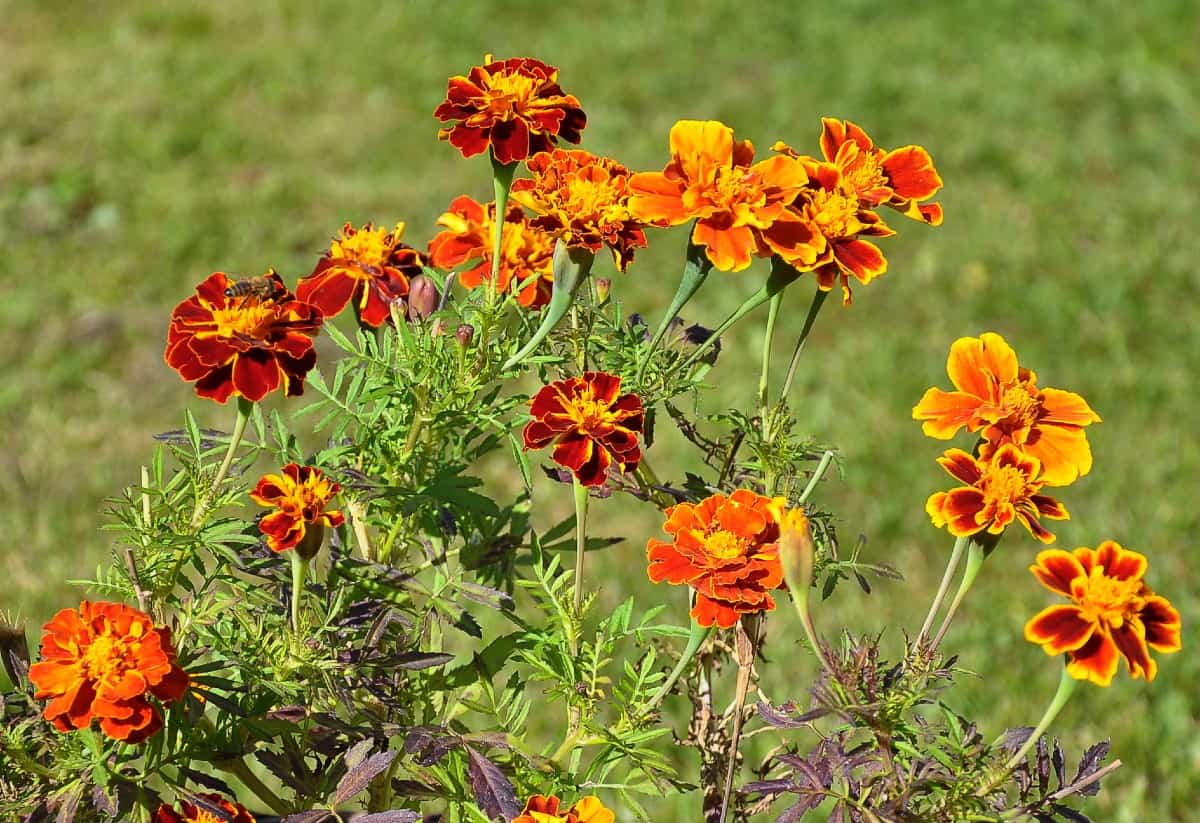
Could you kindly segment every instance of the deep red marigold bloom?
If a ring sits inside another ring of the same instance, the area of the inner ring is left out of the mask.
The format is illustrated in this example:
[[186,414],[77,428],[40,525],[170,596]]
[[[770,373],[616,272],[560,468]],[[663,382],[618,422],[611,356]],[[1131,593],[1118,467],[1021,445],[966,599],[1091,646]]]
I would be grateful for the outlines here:
[[816,240],[810,226],[793,218],[778,234],[770,229],[809,182],[804,168],[796,158],[778,155],[753,164],[754,148],[750,141],[735,141],[732,129],[717,121],[680,120],[670,131],[671,160],[662,172],[637,173],[629,179],[631,214],[640,221],[671,227],[696,219],[691,241],[706,248],[706,254],[716,268],[726,271],[741,271],[749,266],[754,256],[769,256],[781,247],[804,248]]
[[927,150],[919,146],[911,145],[890,151],[877,147],[863,129],[851,121],[823,117],[820,145],[825,160],[839,168],[846,186],[854,192],[862,205],[869,209],[883,205],[893,208],[910,218],[936,226],[942,222],[942,209],[938,203],[921,203],[932,197],[943,185]]
[[408,296],[410,278],[420,273],[424,261],[422,253],[400,241],[406,225],[401,221],[393,229],[377,228],[370,221],[357,230],[347,222],[308,276],[301,278],[297,285],[297,298],[318,307],[327,319],[340,313],[352,300],[361,323],[377,328],[389,319],[391,301]]
[[1144,555],[1124,548],[1114,541],[1104,541],[1096,551],[1082,546],[1071,552],[1055,549],[1040,552],[1030,570],[1046,588],[1071,600],[1071,604],[1048,607],[1027,622],[1024,630],[1026,639],[1041,646],[1050,655],[1068,654],[1067,672],[1074,678],[1108,686],[1117,670],[1119,657],[1124,657],[1131,677],[1153,681],[1158,668],[1148,650],[1171,654],[1181,649],[1181,618],[1166,598],[1157,595],[1142,581],[1148,565]]
[[318,468],[290,463],[283,467],[281,473],[264,475],[250,494],[251,499],[263,506],[278,509],[260,519],[259,527],[271,549],[276,553],[295,548],[301,544],[311,528],[338,527],[344,523],[343,512],[325,509],[327,505],[340,490],[340,485],[327,477]]
[[577,145],[587,121],[578,99],[563,92],[558,83],[558,69],[531,58],[514,58],[498,61],[486,54],[483,66],[473,67],[467,76],[450,77],[446,99],[435,109],[434,116],[443,122],[453,122],[452,126],[439,130],[439,139],[447,140],[466,157],[482,153],[490,147],[496,160],[505,164],[522,161],[541,152],[551,150],[559,138]]
[[613,812],[605,807],[596,795],[583,797],[567,810],[560,809],[561,802],[557,796],[532,795],[528,800],[521,814],[513,819],[512,823],[613,823],[615,817]]
[[620,394],[621,378],[613,374],[590,371],[579,376],[551,383],[537,392],[530,401],[532,419],[523,432],[525,449],[539,449],[554,443],[553,460],[573,473],[582,485],[595,486],[603,484],[612,464],[621,472],[633,471],[640,462],[641,454],[638,439],[643,430],[644,421],[642,401],[636,394]]
[[[155,813],[152,823],[227,823],[255,823],[255,819],[246,808],[239,804],[225,799],[217,794],[206,793],[197,795],[201,803],[181,802],[178,810],[164,804]],[[215,813],[218,808],[222,814]]]
[[764,497],[746,489],[738,489],[728,496],[716,494],[696,504],[681,503],[666,510],[667,520],[663,528],[672,538],[671,543],[651,538],[647,543],[648,575],[651,581],[690,585],[696,592],[696,601],[690,615],[702,626],[732,627],[743,614],[774,610],[775,602],[769,591],[784,586],[784,577],[779,555],[780,524],[785,514],[786,499]]
[[171,317],[164,360],[186,381],[195,383],[196,394],[224,403],[233,395],[256,402],[280,387],[288,397],[302,394],[304,377],[317,361],[312,340],[323,320],[320,310],[295,299],[272,269],[262,280],[273,284],[274,296],[265,298],[258,291],[229,297],[225,292],[237,283],[222,272],[215,272],[196,288],[196,294],[176,306]]
[[946,392],[935,387],[928,390],[913,410],[913,419],[923,421],[923,433],[932,438],[951,439],[962,427],[982,435],[981,457],[988,458],[1005,443],[1012,443],[1042,462],[1042,482],[1053,487],[1067,485],[1091,470],[1092,458],[1084,427],[1101,419],[1079,394],[1052,388],[1038,388],[1035,372],[1018,366],[1017,354],[999,334],[985,333],[978,338],[960,338],[952,345],[946,369],[956,391]]
[[141,742],[163,727],[159,708],[149,700],[150,696],[166,704],[184,697],[190,678],[177,664],[169,627],[156,627],[149,616],[129,606],[114,603],[82,601],[78,609],[62,609],[44,627],[40,661],[30,667],[28,677],[37,688],[36,699],[49,699],[42,715],[61,731],[87,728],[97,719],[101,730],[111,738],[131,743]]
[[645,247],[647,242],[641,223],[633,218],[629,209],[629,170],[616,161],[580,150],[554,150],[531,158],[526,165],[534,177],[519,179],[512,184],[512,199],[539,215],[531,224],[560,239],[569,247],[583,247],[594,253],[606,245],[610,248],[617,268],[623,272],[632,260],[634,249]]
[[985,531],[991,534],[1000,534],[1015,520],[1019,520],[1032,535],[1044,543],[1052,542],[1054,537],[1041,523],[1040,518],[1069,519],[1069,514],[1060,502],[1051,497],[1039,493],[1045,481],[1040,477],[1041,465],[1037,458],[1022,452],[1012,444],[1005,444],[988,459],[977,459],[961,449],[949,449],[937,462],[952,476],[965,485],[947,492],[937,492],[927,499],[926,510],[937,528],[946,527],[955,537],[967,537]]
[[[463,194],[455,199],[436,222],[445,228],[430,241],[429,252],[431,265],[448,270],[470,263],[476,263],[458,274],[458,281],[469,290],[487,282],[491,275],[495,219],[495,203],[486,206]],[[549,302],[553,285],[553,259],[554,237],[532,225],[521,208],[514,203],[507,210],[503,231],[501,260],[496,288],[499,293],[513,290],[520,305],[530,308],[540,308]]]

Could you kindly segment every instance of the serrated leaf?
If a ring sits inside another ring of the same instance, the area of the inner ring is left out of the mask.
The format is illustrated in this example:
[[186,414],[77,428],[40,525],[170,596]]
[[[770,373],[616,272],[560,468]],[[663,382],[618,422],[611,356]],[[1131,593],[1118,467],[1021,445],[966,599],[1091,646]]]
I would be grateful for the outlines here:
[[471,747],[467,745],[468,763],[468,773],[476,802],[490,818],[502,817],[506,822],[520,815],[522,808],[516,799],[514,788],[500,768]]
[[344,803],[365,789],[373,779],[386,770],[399,753],[395,751],[385,751],[371,756],[354,768],[348,771],[339,782],[336,790],[331,799],[331,804],[336,807]]

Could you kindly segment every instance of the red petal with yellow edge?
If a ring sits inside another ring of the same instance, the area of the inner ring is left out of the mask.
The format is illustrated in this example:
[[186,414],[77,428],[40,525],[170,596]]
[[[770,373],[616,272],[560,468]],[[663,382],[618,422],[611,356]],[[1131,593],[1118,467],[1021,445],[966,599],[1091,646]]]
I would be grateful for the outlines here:
[[723,271],[735,272],[750,267],[757,245],[753,231],[747,226],[737,226],[726,228],[720,228],[707,221],[702,220],[697,222],[692,235],[693,242],[706,247],[706,254],[716,268]]
[[910,145],[889,152],[883,157],[882,167],[885,175],[889,178],[892,188],[900,198],[915,200],[924,200],[934,195],[943,185],[942,180],[935,169],[930,155],[923,147]]
[[1067,671],[1075,679],[1087,680],[1103,687],[1109,686],[1113,677],[1117,670],[1120,656],[1116,645],[1104,630],[1100,629],[1094,632],[1089,640],[1080,648],[1070,653],[1070,659],[1067,665]]
[[887,269],[887,262],[881,250],[876,246],[868,241],[857,239],[835,242],[833,246],[835,258],[840,266],[864,284],[885,273]]
[[979,482],[982,472],[978,461],[970,454],[958,448],[951,448],[936,460],[951,476],[968,486],[972,486]]
[[1080,426],[1085,426],[1095,422],[1102,422],[1100,417],[1079,394],[1054,388],[1046,388],[1041,390],[1042,409],[1039,422],[1048,422]]
[[1137,580],[1143,577],[1148,567],[1148,562],[1145,556],[1137,552],[1124,549],[1120,544],[1110,540],[1101,543],[1093,557],[1094,563],[1104,570],[1105,576],[1123,580]]
[[1026,623],[1024,630],[1025,639],[1042,646],[1044,651],[1051,656],[1079,649],[1090,639],[1096,628],[1095,622],[1087,620],[1080,608],[1074,605],[1058,605],[1046,608]]
[[[1016,508],[1009,507],[1021,521],[1031,535],[1043,543],[1048,544],[1054,542],[1055,537],[1038,519],[1036,510],[1031,506],[1023,504]],[[989,529],[992,533],[998,533],[1002,530],[997,528]],[[996,524],[1000,524],[1000,518],[996,517]]]
[[620,392],[621,380],[618,376],[605,372],[590,371],[583,374],[582,378],[584,383],[590,386],[595,400],[610,406],[615,402]]
[[1044,495],[1032,495],[1030,500],[1036,508],[1039,515],[1052,519],[1063,520],[1070,519],[1069,513],[1063,504],[1059,501],[1051,497]]
[[941,500],[941,514],[950,533],[958,537],[972,536],[982,530],[986,524],[979,522],[979,517],[985,506],[985,501],[981,492],[973,488],[960,488],[949,491]]
[[331,263],[328,258],[322,258],[309,276],[300,280],[297,285],[297,299],[311,304],[317,307],[325,317],[332,317],[342,311],[351,300],[361,280],[344,266]]
[[1178,652],[1181,648],[1181,620],[1179,612],[1173,608],[1167,599],[1156,595],[1146,597],[1141,614],[1141,618],[1145,627],[1147,644],[1155,650],[1164,653]]
[[952,345],[947,364],[947,374],[957,389],[985,400],[995,401],[999,399],[998,384],[1015,380],[1017,376],[1018,364],[1016,353],[999,334],[985,333],[978,338],[960,338]]
[[927,390],[912,412],[913,419],[923,421],[922,431],[926,436],[937,439],[950,439],[964,426],[970,426],[980,406],[980,400],[977,396],[963,392],[946,392],[938,388],[934,387]]
[[1080,428],[1041,423],[1032,429],[1024,447],[1028,453],[1038,458],[1042,464],[1041,482],[1051,486],[1066,486],[1090,472],[1092,465],[1092,456],[1085,432]]
[[507,121],[493,123],[490,134],[490,140],[495,158],[500,163],[505,165],[524,160],[531,156],[530,133],[527,122],[520,117]]
[[223,404],[234,394],[234,385],[232,381],[232,365],[227,365],[211,371],[195,382],[195,390],[198,396],[212,399],[217,402]]
[[1120,627],[1112,628],[1112,636],[1117,648],[1126,661],[1130,675],[1133,679],[1144,678],[1149,682],[1155,678],[1157,671],[1157,664],[1149,657],[1149,650],[1146,644],[1144,627],[1135,619],[1125,621]]
[[718,121],[679,120],[670,130],[669,140],[672,157],[679,165],[682,172],[689,181],[703,181],[708,179],[717,168],[731,168],[734,147],[733,132],[730,127]]
[[265,350],[255,349],[238,356],[233,364],[232,379],[236,391],[248,400],[257,402],[279,386],[281,381],[280,369],[273,355]]
[[466,158],[480,154],[487,150],[489,143],[487,130],[474,128],[462,125],[457,125],[447,130],[439,131],[439,136],[446,135],[449,143],[460,151],[465,159]]

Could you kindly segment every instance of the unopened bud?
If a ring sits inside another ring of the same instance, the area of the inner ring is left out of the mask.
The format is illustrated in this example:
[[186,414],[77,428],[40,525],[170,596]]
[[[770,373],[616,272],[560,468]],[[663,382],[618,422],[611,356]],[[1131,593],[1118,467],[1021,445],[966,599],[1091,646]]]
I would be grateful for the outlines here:
[[594,282],[595,286],[596,304],[599,307],[606,305],[609,299],[612,282],[611,278],[597,278]]
[[416,323],[422,322],[436,311],[440,300],[440,296],[436,285],[430,276],[422,274],[415,277],[410,281],[408,299],[408,317],[411,322]]
[[17,689],[22,688],[27,678],[27,674],[30,663],[30,657],[24,627],[16,622],[11,623],[0,616],[0,664],[7,675],[12,686]]
[[797,507],[785,513],[780,526],[779,557],[789,589],[797,600],[807,600],[807,595],[813,581],[814,569],[814,546],[808,520],[802,508]]
[[324,541],[325,527],[323,523],[318,522],[306,524],[304,535],[300,542],[295,546],[294,551],[304,560],[311,560],[319,551]]
[[471,345],[474,333],[474,328],[469,324],[462,324],[457,328],[455,336],[458,342],[462,347],[467,348]]

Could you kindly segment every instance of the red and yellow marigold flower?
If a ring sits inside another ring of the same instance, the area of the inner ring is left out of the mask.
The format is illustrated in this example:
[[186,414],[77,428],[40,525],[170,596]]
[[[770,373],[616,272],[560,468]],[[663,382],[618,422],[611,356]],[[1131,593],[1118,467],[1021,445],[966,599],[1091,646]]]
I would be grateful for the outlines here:
[[177,664],[169,627],[156,627],[147,614],[122,604],[83,601],[77,609],[62,609],[45,626],[39,661],[29,668],[29,680],[37,687],[36,698],[49,700],[42,715],[61,731],[87,728],[97,720],[103,733],[116,740],[137,744],[162,728],[161,710],[150,698],[165,704],[181,699],[187,690],[189,677]]
[[[486,206],[463,194],[455,199],[436,222],[445,229],[431,240],[429,248],[430,261],[433,266],[449,270],[471,262],[475,265],[460,272],[457,280],[469,290],[487,282],[491,275],[495,217],[495,203]],[[540,308],[549,302],[553,285],[553,236],[533,226],[520,207],[513,203],[507,210],[503,229],[501,261],[496,289],[500,293],[513,289],[520,305],[530,308]]]
[[558,83],[558,69],[531,58],[513,58],[497,61],[487,54],[483,66],[473,67],[467,75],[450,77],[446,98],[433,113],[437,120],[454,124],[439,131],[439,139],[447,140],[466,157],[482,153],[490,147],[496,160],[504,164],[518,162],[553,148],[558,139],[578,145],[587,119],[576,97],[564,93]]
[[358,229],[347,223],[307,277],[301,278],[297,285],[297,298],[318,307],[327,318],[334,317],[352,301],[361,323],[377,328],[389,319],[391,302],[408,296],[410,278],[420,274],[424,261],[420,252],[400,241],[406,225],[401,221],[391,230],[368,223]]
[[280,387],[288,397],[302,394],[304,377],[317,361],[312,340],[323,320],[320,310],[295,298],[286,288],[278,275],[272,269],[261,279],[269,286],[270,296],[259,290],[237,295],[236,281],[217,271],[196,288],[196,294],[176,306],[171,317],[164,360],[186,381],[195,383],[196,394],[224,403],[232,395],[256,402]]
[[539,449],[554,443],[553,460],[573,473],[581,485],[602,486],[612,465],[622,472],[634,471],[640,461],[641,455],[638,439],[644,429],[643,403],[636,394],[620,394],[621,378],[613,374],[590,371],[576,377],[551,383],[537,392],[530,401],[532,419],[523,432],[525,449]]
[[960,338],[952,345],[946,369],[956,391],[947,392],[935,387],[928,390],[913,410],[913,419],[923,421],[923,433],[932,438],[950,439],[962,428],[982,434],[981,457],[986,459],[1008,442],[1042,462],[1042,482],[1053,487],[1067,485],[1091,470],[1092,458],[1084,427],[1101,419],[1078,394],[1053,388],[1038,388],[1035,372],[1018,366],[1017,354],[999,334],[985,333],[978,338]]
[[705,247],[708,258],[718,270],[739,271],[749,267],[754,256],[768,256],[782,247],[791,248],[795,257],[803,256],[800,250],[817,241],[809,225],[794,219],[773,233],[771,228],[802,191],[809,179],[800,161],[780,154],[753,164],[754,150],[750,141],[735,141],[732,129],[717,121],[680,120],[670,131],[671,160],[662,172],[637,173],[629,179],[631,214],[643,222],[672,227],[696,219],[691,241]]
[[195,796],[199,802],[181,802],[178,810],[164,804],[155,813],[152,823],[255,823],[255,818],[247,809],[238,803],[227,800],[216,794],[206,793]]
[[1037,539],[1048,544],[1055,538],[1041,523],[1041,518],[1060,520],[1069,519],[1069,514],[1060,502],[1051,497],[1039,493],[1045,481],[1040,477],[1041,465],[1037,458],[1022,452],[1011,444],[1005,444],[988,459],[978,459],[960,449],[949,449],[937,462],[952,476],[965,485],[947,492],[937,492],[928,498],[925,509],[936,527],[946,527],[955,537],[967,537],[984,532],[998,536],[1017,519]]
[[528,800],[521,814],[512,820],[512,823],[614,823],[614,813],[603,805],[597,796],[588,796],[581,798],[568,809],[560,809],[561,802],[557,796],[532,795]]
[[681,503],[668,509],[664,529],[672,538],[670,542],[650,538],[647,545],[648,575],[651,581],[690,585],[696,592],[696,600],[690,615],[702,626],[732,627],[742,615],[773,610],[776,604],[770,592],[785,585],[779,554],[780,525],[785,513],[786,499],[764,497],[746,489],[738,489],[728,496],[716,494],[698,503]]
[[839,169],[845,186],[855,193],[860,203],[868,209],[886,205],[910,218],[936,226],[942,222],[942,210],[939,204],[922,202],[932,197],[943,185],[927,150],[919,146],[910,145],[890,151],[877,147],[863,129],[851,121],[823,117],[820,144],[824,159]]
[[533,176],[515,181],[512,186],[512,199],[539,215],[531,224],[561,240],[567,247],[583,247],[596,254],[605,244],[610,248],[617,268],[624,272],[633,257],[633,250],[647,246],[642,224],[630,214],[629,170],[613,159],[597,156],[585,151],[556,149],[531,158],[526,165]]
[[1040,552],[1030,570],[1046,588],[1069,599],[1072,604],[1048,607],[1029,621],[1024,630],[1026,639],[1041,646],[1050,655],[1067,654],[1067,671],[1072,677],[1108,687],[1118,667],[1119,657],[1124,657],[1131,677],[1153,681],[1158,667],[1148,652],[1173,653],[1181,649],[1181,614],[1165,598],[1155,594],[1143,581],[1148,562],[1142,554],[1127,550],[1114,541],[1105,541],[1095,550],[1081,546],[1072,552],[1055,549]]
[[340,485],[332,481],[318,468],[290,463],[282,468],[281,473],[264,475],[249,495],[258,505],[278,509],[262,517],[258,525],[269,546],[275,553],[297,548],[303,557],[311,557],[319,550],[325,527],[337,528],[344,523],[344,513],[326,508],[340,489]]

